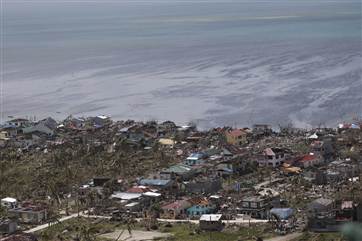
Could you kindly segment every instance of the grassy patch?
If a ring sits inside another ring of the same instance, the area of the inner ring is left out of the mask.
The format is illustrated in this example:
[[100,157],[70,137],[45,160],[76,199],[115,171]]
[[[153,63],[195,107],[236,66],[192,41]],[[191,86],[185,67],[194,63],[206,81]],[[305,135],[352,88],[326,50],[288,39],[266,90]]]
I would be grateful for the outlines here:
[[344,239],[342,235],[339,233],[320,233],[304,232],[303,235],[293,240],[294,241],[344,241],[347,239]]
[[199,241],[235,241],[240,240],[247,241],[256,239],[256,237],[268,238],[272,236],[271,230],[268,225],[261,225],[250,227],[241,227],[237,226],[231,227],[226,227],[223,231],[219,232],[206,232],[198,230],[198,225],[182,224],[176,224],[171,227],[163,227],[159,230],[163,232],[168,232],[173,234],[173,236],[162,240],[173,241],[184,241],[188,240]]
[[97,237],[101,234],[112,232],[117,228],[121,228],[122,226],[120,223],[110,222],[107,220],[96,219],[80,218],[74,218],[61,223],[53,225],[42,231],[38,233],[39,241],[45,241],[68,240],[74,240],[74,238],[78,238],[81,240],[93,241],[94,240],[102,240]]

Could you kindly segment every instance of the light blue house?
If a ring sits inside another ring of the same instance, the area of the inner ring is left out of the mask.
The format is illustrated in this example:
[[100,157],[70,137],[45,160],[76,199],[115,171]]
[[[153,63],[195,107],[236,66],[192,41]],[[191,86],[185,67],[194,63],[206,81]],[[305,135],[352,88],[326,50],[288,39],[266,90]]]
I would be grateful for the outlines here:
[[212,213],[215,209],[214,207],[208,204],[201,203],[199,204],[193,205],[193,206],[187,209],[187,212],[188,216],[200,216],[204,214],[208,214]]

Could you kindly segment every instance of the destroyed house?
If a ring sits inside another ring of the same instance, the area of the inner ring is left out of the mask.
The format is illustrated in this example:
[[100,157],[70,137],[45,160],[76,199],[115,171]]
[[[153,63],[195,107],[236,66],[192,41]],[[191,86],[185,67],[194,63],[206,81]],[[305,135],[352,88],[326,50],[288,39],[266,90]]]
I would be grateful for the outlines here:
[[268,212],[270,208],[269,200],[265,198],[257,196],[253,196],[251,197],[247,197],[243,198],[239,204],[237,211],[242,214],[247,215],[253,218],[257,218],[264,219],[268,217]]
[[6,122],[7,125],[14,127],[24,127],[29,125],[30,123],[30,121],[26,119],[22,118],[16,118],[18,119],[14,119]]
[[256,124],[254,125],[253,126],[252,131],[254,135],[259,136],[264,135],[268,135],[272,134],[273,130],[272,132],[272,127],[270,125],[262,124]]
[[333,200],[332,199],[322,198],[318,198],[310,203],[308,206],[308,210],[313,213],[315,214],[328,213],[333,211],[335,207],[335,204]]
[[265,166],[269,166],[276,167],[282,165],[285,160],[285,153],[283,149],[279,148],[267,148],[263,150],[263,155],[259,157],[258,161],[259,165]]
[[127,143],[132,145],[136,145],[140,146],[141,145],[145,142],[146,138],[143,132],[129,132],[128,134],[127,132],[126,140],[127,138]]
[[161,207],[162,211],[161,217],[164,218],[169,218],[174,219],[180,217],[185,217],[186,215],[186,210],[193,205],[189,202],[185,200],[177,200],[173,202],[168,204]]
[[247,155],[243,154],[245,155],[238,155],[231,158],[226,159],[223,161],[219,163],[222,164],[227,164],[227,168],[231,170],[232,170],[233,173],[236,173],[240,175],[250,172],[250,167],[251,169],[254,165],[254,162],[252,158],[251,158]]
[[314,231],[337,231],[338,229],[338,225],[337,225],[335,217],[336,213],[336,209],[334,200],[325,198],[320,198],[313,201],[309,204],[307,208],[308,212],[308,226],[309,230]]
[[185,164],[190,166],[203,164],[205,162],[204,160],[206,157],[205,153],[199,152],[195,153],[193,153],[188,157],[186,159],[184,163],[185,163]]
[[24,134],[38,132],[43,133],[49,136],[52,136],[54,133],[54,129],[52,129],[43,122],[39,122],[33,126],[26,127],[22,129]]
[[21,207],[8,210],[9,216],[17,218],[18,221],[22,223],[33,224],[40,224],[46,221],[47,217],[47,211],[45,208],[34,206],[29,206],[25,207]]
[[13,126],[2,126],[1,129],[2,130],[1,133],[2,138],[0,139],[6,139],[10,138],[15,137],[22,132],[21,129],[18,128]]
[[224,147],[222,149],[222,153],[225,159],[226,158],[230,158],[236,156],[240,156],[245,154],[245,151],[237,146],[228,144],[230,145],[224,145]]
[[356,216],[356,210],[355,205],[353,201],[342,201],[337,203],[338,207],[337,205],[336,216],[336,221],[339,222],[351,222],[357,219]]
[[165,121],[161,123],[157,126],[158,131],[158,135],[161,136],[166,134],[167,133],[175,133],[177,131],[177,127],[175,123],[171,121]]
[[101,115],[91,118],[91,122],[92,121],[94,126],[97,127],[102,127],[106,125],[111,124],[112,122],[110,118],[110,117],[104,115]]
[[176,178],[180,180],[188,180],[195,176],[196,174],[196,170],[191,167],[187,165],[182,164],[178,164],[173,166],[172,166],[160,172],[160,175],[161,179],[176,179]]
[[64,126],[71,129],[81,129],[85,127],[85,120],[82,118],[76,118],[71,117],[67,118],[64,122]]
[[184,182],[186,192],[196,194],[202,194],[200,193],[209,194],[213,194],[219,191],[222,187],[221,179],[219,178],[211,178],[209,179],[204,179],[194,180],[190,182]]
[[306,168],[311,167],[318,165],[319,165],[323,162],[322,158],[318,155],[313,153],[309,153],[309,154],[302,156],[296,159],[296,165],[300,167]]
[[117,200],[121,203],[126,204],[133,202],[140,202],[142,199],[142,194],[140,193],[135,193],[119,192],[115,192],[111,195],[111,199],[116,200]]
[[166,189],[171,187],[173,183],[173,181],[169,179],[165,180],[161,179],[142,179],[139,181],[139,185],[151,187],[163,189]]
[[152,204],[159,201],[162,194],[158,193],[149,191],[141,193],[139,192],[132,192],[132,190],[128,190],[127,192],[115,192],[111,195],[111,199],[115,200],[119,204],[123,205],[122,208],[126,209],[126,210],[134,212],[135,211],[139,211],[144,208],[148,207]]
[[215,148],[212,148],[208,149],[203,152],[206,155],[204,156],[208,158],[219,155],[223,152],[221,151],[223,150]]
[[11,234],[17,231],[17,222],[14,221],[9,219],[0,219],[0,235],[3,234]]
[[234,172],[233,165],[230,163],[221,163],[216,166],[216,171],[218,176],[225,178],[232,175]]

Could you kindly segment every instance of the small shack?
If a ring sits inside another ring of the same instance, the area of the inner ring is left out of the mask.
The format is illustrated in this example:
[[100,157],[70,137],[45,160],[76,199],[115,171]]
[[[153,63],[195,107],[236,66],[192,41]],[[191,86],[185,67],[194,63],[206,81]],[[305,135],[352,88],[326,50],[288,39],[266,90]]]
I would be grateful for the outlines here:
[[9,209],[16,208],[18,204],[17,200],[15,198],[7,197],[2,199],[1,200],[1,206],[2,206]]
[[11,234],[17,231],[17,222],[9,219],[0,219],[0,234]]
[[199,225],[201,230],[210,231],[220,231],[223,229],[222,218],[222,214],[205,214],[201,216],[199,220]]

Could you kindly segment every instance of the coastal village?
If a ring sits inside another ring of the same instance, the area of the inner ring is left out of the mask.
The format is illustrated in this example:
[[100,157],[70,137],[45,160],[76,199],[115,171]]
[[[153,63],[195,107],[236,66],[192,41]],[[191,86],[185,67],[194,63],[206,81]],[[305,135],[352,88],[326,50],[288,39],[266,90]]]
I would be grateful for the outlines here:
[[1,126],[0,137],[0,241],[51,240],[55,241],[72,240],[84,241],[97,240],[228,240],[346,240],[340,235],[346,224],[355,224],[362,221],[362,188],[360,180],[362,157],[362,122],[358,120],[341,123],[334,128],[320,127],[308,129],[295,128],[291,125],[272,127],[263,123],[244,128],[228,127],[219,127],[208,130],[198,130],[194,123],[181,126],[169,121],[161,122],[114,121],[108,116],[101,116],[82,118],[71,116],[60,122],[49,117],[38,121],[21,118],[11,119]]

